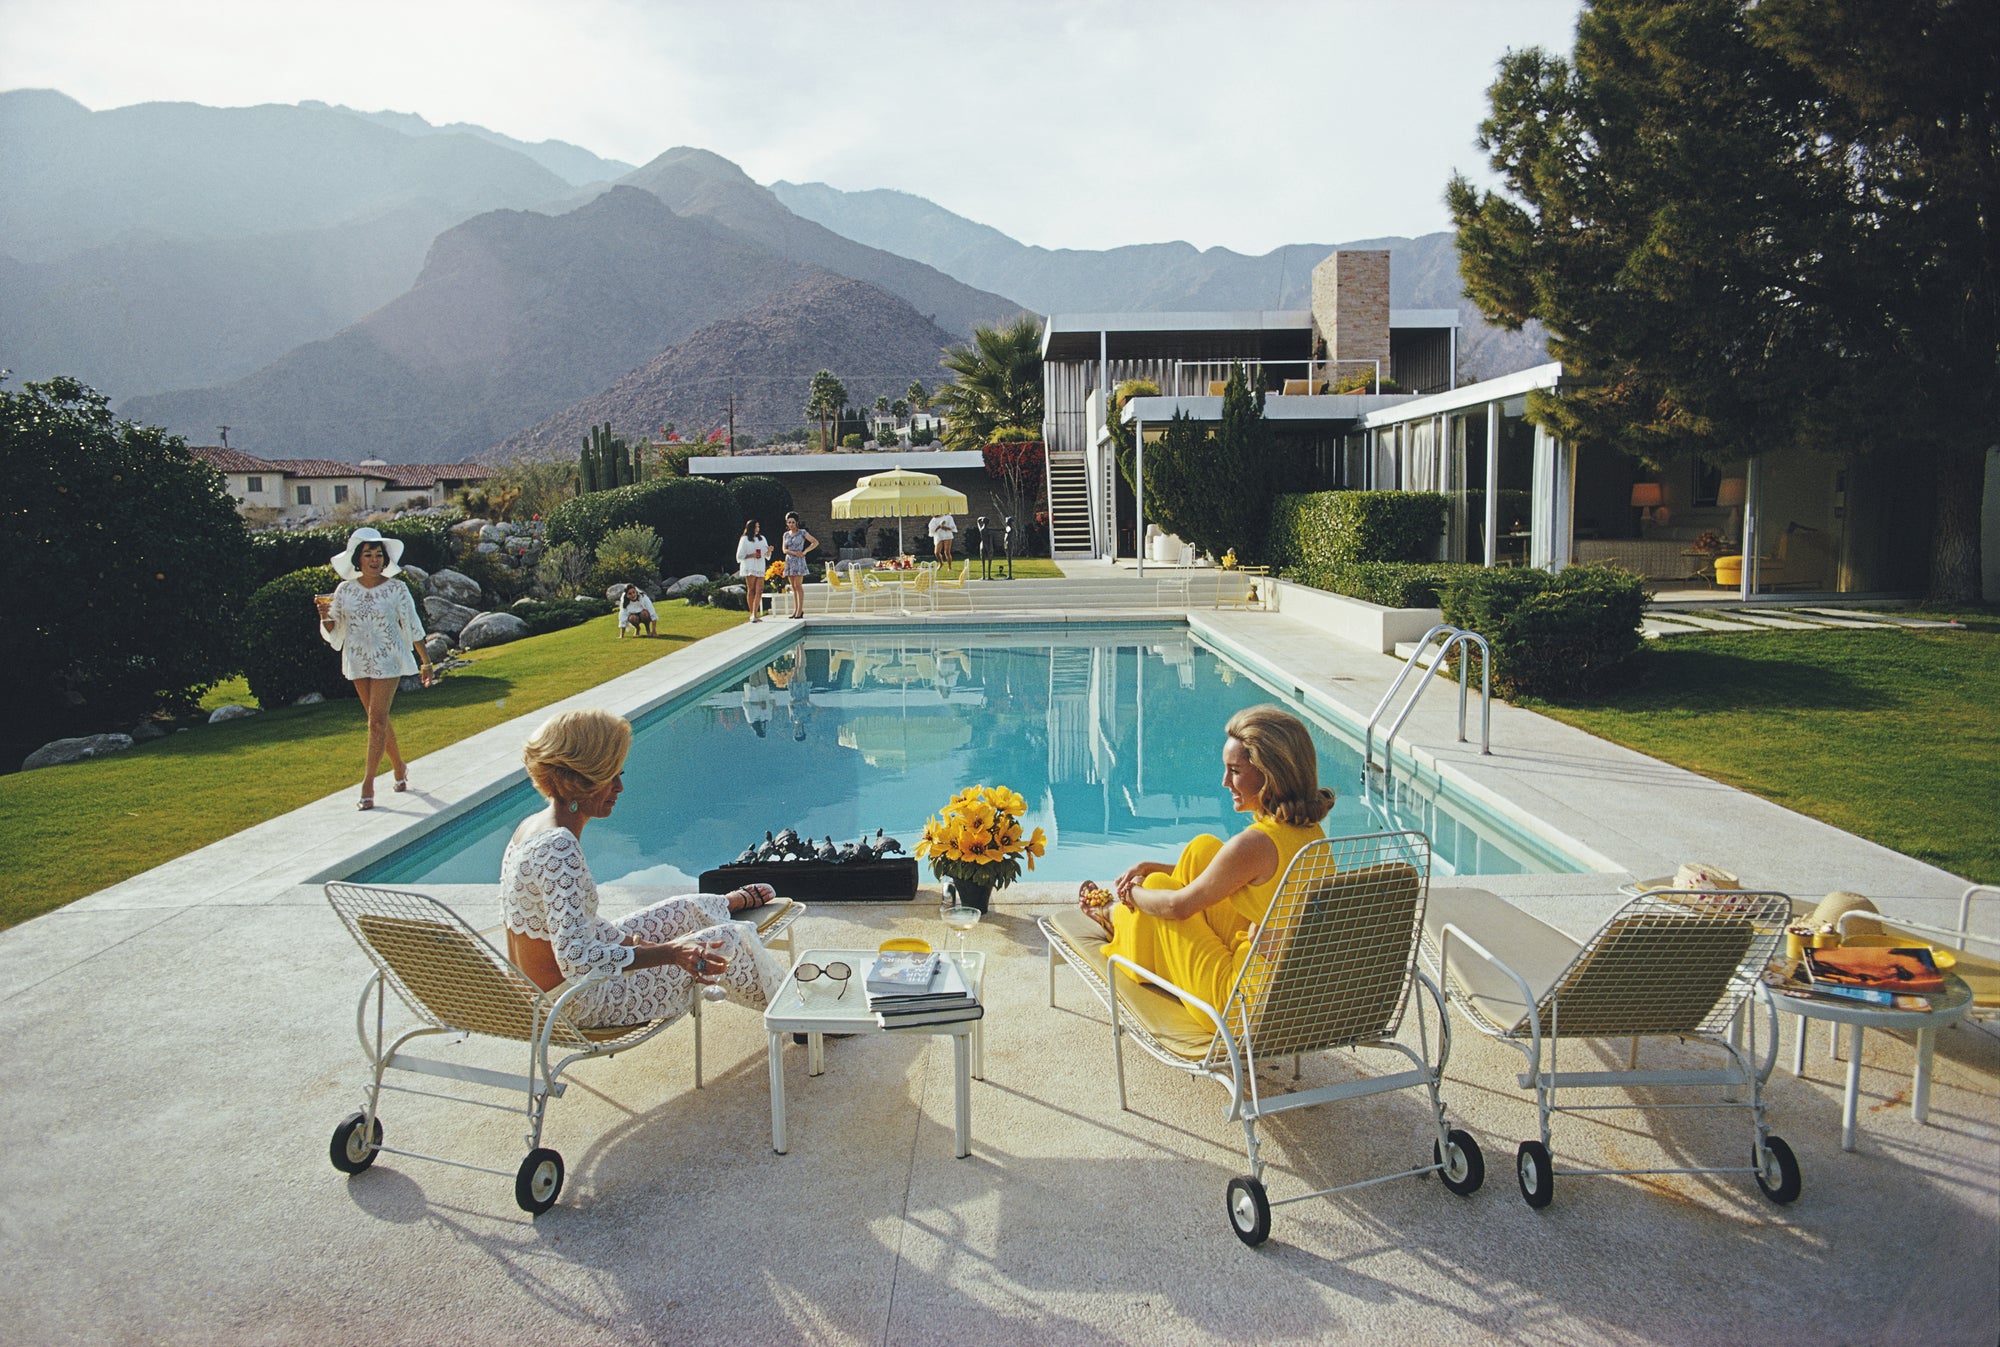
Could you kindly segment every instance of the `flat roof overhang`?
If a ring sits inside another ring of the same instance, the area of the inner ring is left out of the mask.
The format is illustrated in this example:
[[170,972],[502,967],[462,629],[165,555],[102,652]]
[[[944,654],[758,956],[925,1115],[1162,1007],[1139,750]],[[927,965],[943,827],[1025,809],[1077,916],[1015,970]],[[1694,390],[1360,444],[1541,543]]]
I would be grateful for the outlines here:
[[[1414,395],[1292,395],[1267,394],[1263,403],[1266,421],[1333,424],[1353,424],[1376,410],[1417,400]],[[1200,422],[1220,422],[1223,398],[1219,396],[1164,396],[1130,398],[1123,407],[1122,420],[1127,423],[1143,420],[1151,424],[1164,422],[1181,412]]]
[[1553,390],[1558,386],[1562,370],[1561,362],[1549,363],[1471,384],[1449,391],[1401,400],[1398,404],[1371,411],[1363,421],[1362,428],[1373,429],[1457,411],[1522,395],[1533,389]]
[[[1106,312],[1051,315],[1044,321],[1043,360],[1096,360],[1100,353],[1100,333],[1112,359],[1202,358],[1189,352],[1222,347],[1264,350],[1267,359],[1304,358],[1311,344],[1312,317],[1309,310],[1162,312]],[[1391,309],[1391,332],[1456,329],[1460,324],[1456,309]]]
[[707,456],[688,459],[688,474],[701,476],[774,475],[813,472],[851,472],[858,476],[900,468],[921,472],[984,467],[984,455],[979,451],[920,451],[910,452],[881,451],[776,455]]

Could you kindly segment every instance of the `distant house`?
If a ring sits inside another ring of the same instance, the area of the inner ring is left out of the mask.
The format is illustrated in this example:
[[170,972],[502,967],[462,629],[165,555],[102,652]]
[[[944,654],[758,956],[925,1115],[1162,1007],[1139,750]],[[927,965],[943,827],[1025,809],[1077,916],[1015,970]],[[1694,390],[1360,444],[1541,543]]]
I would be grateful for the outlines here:
[[268,460],[219,446],[191,446],[194,455],[224,475],[228,489],[241,508],[262,507],[278,509],[281,523],[309,522],[346,507],[361,511],[391,510],[407,506],[441,504],[460,488],[486,479],[493,470],[479,463],[392,465],[376,459],[355,463],[316,459]]

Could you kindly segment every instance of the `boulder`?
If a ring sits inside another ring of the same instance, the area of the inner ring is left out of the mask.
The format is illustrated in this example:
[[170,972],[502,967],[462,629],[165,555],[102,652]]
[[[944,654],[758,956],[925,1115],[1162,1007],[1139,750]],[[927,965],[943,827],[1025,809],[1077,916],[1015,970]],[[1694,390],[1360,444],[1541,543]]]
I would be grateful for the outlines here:
[[140,720],[130,733],[135,743],[165,737],[166,731],[155,721],[151,719]]
[[494,555],[500,553],[500,546],[497,542],[483,541],[477,544],[476,551],[484,555]]
[[665,588],[664,595],[668,598],[677,598],[685,594],[688,590],[708,583],[708,576],[701,574],[693,574],[677,579]]
[[480,614],[476,609],[435,596],[430,596],[422,600],[428,626],[435,632],[450,637],[459,637],[467,625]]
[[430,579],[429,572],[417,566],[409,564],[403,564],[400,568],[402,572],[414,580],[420,591],[428,588]]
[[23,771],[87,760],[132,747],[135,740],[129,734],[109,733],[61,739],[45,744],[26,757],[21,765]]
[[461,537],[480,533],[483,529],[489,525],[489,521],[475,518],[465,520],[450,527],[449,533]]
[[506,538],[507,532],[503,525],[485,524],[479,531],[480,538],[486,542],[499,543]]
[[441,633],[433,633],[425,639],[425,649],[434,664],[440,663],[449,657],[452,646],[451,638]]
[[528,634],[528,627],[520,618],[510,613],[494,612],[478,615],[465,625],[459,636],[461,646],[466,649],[476,649],[505,643],[520,639]]
[[301,706],[321,704],[325,701],[324,695],[317,691],[311,691],[301,696],[294,701],[293,706]]
[[420,675],[404,675],[399,682],[399,690],[406,693],[417,692],[427,690]]
[[615,605],[621,602],[625,586],[622,582],[607,587],[604,598]]
[[257,714],[259,709],[239,704],[228,704],[219,707],[209,716],[208,723],[217,724]]
[[482,601],[482,592],[478,582],[455,570],[442,569],[430,575],[426,587],[427,595],[443,599],[455,604],[475,607]]

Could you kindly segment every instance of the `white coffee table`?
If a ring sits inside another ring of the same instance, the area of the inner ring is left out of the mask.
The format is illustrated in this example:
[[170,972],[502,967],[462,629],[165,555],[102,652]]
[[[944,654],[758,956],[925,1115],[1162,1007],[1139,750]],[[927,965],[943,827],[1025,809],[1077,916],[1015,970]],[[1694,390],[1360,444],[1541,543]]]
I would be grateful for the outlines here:
[[1856,1148],[1857,1110],[1863,1034],[1866,1028],[1910,1030],[1916,1033],[1916,1061],[1911,1098],[1912,1116],[1920,1123],[1927,1123],[1930,1082],[1936,1031],[1962,1020],[1972,1004],[1971,987],[1953,973],[1944,974],[1945,991],[1929,996],[1931,1011],[1908,1011],[1822,999],[1786,996],[1765,987],[1778,1009],[1800,1017],[1792,1064],[1794,1077],[1804,1075],[1807,1019],[1819,1019],[1850,1027],[1840,1149],[1851,1152]]
[[[770,1080],[773,1150],[781,1155],[787,1152],[786,1097],[783,1070],[783,1045],[790,1034],[807,1033],[808,1071],[814,1077],[824,1073],[824,1036],[828,1034],[945,1034],[953,1038],[956,1154],[961,1159],[970,1154],[970,1079],[983,1077],[982,1019],[893,1030],[882,1030],[866,1005],[865,976],[878,950],[808,949],[795,962],[819,965],[841,962],[853,969],[846,995],[841,997],[839,984],[821,978],[800,985],[789,974],[764,1015]],[[962,956],[949,952],[944,957],[965,960],[961,967],[975,996],[983,997],[984,954],[970,950]]]

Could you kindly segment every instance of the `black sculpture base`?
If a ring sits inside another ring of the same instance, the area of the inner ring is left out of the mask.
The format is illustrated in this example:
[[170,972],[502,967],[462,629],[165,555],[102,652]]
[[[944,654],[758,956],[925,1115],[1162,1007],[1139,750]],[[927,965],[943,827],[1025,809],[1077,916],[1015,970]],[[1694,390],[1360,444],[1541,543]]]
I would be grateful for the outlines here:
[[701,892],[721,894],[751,882],[770,883],[781,897],[804,902],[869,901],[878,902],[915,900],[919,870],[915,858],[904,857],[878,861],[841,863],[817,861],[729,864],[703,872],[697,881]]

